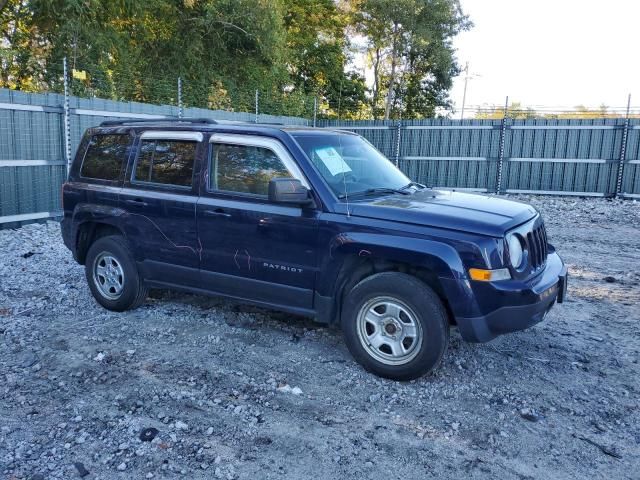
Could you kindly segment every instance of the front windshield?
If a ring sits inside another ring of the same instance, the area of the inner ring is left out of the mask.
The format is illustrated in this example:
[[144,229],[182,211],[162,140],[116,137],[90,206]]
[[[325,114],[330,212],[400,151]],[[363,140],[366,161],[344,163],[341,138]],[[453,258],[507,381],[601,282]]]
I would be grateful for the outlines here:
[[329,135],[325,134],[310,134],[301,133],[292,135],[318,170],[330,187],[339,198],[371,192],[402,189],[408,186],[411,182],[406,176],[375,148],[360,136],[344,134]]

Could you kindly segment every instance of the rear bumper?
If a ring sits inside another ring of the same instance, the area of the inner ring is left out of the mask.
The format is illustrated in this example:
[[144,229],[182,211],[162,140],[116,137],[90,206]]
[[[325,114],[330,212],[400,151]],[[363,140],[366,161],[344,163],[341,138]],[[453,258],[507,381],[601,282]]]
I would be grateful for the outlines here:
[[74,243],[72,237],[72,228],[71,221],[66,217],[61,220],[61,233],[63,241],[66,247],[73,252],[74,248]]
[[466,295],[474,297],[474,308],[468,313],[478,313],[475,315],[455,315],[455,319],[463,339],[470,342],[487,342],[502,334],[523,330],[542,321],[554,304],[563,302],[566,296],[568,270],[558,255],[554,251],[548,257],[545,269],[531,282],[504,281],[490,283],[456,280],[464,283],[458,287],[469,290]]

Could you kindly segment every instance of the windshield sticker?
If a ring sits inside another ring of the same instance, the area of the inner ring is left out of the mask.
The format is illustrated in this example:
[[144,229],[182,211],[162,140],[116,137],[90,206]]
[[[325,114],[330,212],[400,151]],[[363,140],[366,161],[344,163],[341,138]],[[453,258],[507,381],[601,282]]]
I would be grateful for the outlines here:
[[334,147],[326,147],[318,149],[314,151],[333,176],[343,173],[351,172],[352,170],[344,160],[340,154],[336,151]]

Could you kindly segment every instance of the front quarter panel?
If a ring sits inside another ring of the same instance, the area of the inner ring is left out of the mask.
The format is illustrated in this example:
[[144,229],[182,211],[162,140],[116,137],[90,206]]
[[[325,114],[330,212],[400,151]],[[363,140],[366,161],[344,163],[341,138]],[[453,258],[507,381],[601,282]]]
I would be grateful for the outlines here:
[[[483,248],[472,243],[461,234],[452,232],[450,236],[438,235],[436,230],[420,227],[346,216],[337,214],[321,214],[319,227],[320,245],[326,250],[320,253],[319,271],[317,283],[318,294],[325,296],[332,296],[339,273],[347,258],[366,258],[393,261],[429,270],[439,277],[455,279],[466,279],[468,266],[463,259],[464,256],[476,259],[474,264],[486,264],[482,252]],[[487,239],[489,246],[494,244],[494,239]],[[488,253],[488,258],[495,260],[495,255]]]

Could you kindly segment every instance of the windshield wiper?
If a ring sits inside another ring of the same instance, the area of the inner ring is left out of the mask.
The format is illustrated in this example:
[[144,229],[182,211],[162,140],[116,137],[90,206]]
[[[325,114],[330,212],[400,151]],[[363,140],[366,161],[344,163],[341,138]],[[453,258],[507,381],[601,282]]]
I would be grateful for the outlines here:
[[401,189],[397,189],[384,187],[378,188],[371,188],[363,191],[353,192],[346,194],[342,194],[337,197],[341,199],[348,197],[352,197],[374,195],[378,194],[391,193],[395,193],[405,195],[410,195],[411,193],[405,190]]
[[404,186],[398,190],[405,191],[412,187],[415,187],[421,190],[421,189],[428,188],[424,185],[416,182],[411,181],[411,182]]

